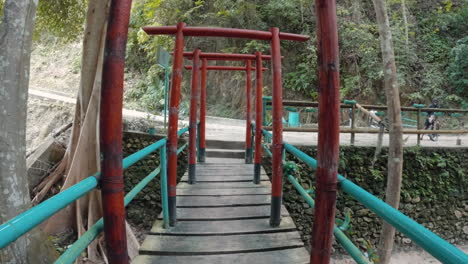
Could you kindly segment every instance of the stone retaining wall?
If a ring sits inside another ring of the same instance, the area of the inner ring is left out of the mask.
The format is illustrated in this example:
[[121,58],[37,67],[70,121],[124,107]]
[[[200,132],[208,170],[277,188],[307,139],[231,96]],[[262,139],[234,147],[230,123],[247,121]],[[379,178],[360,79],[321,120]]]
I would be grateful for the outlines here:
[[[451,243],[466,243],[468,239],[468,148],[449,149],[412,147],[405,148],[404,159],[404,175],[401,198],[400,211],[422,224]],[[340,148],[340,165],[339,172],[347,178],[383,200],[385,190],[387,155],[387,148],[382,149],[382,153],[372,169],[371,163],[375,148],[369,147],[359,147],[345,146]],[[348,195],[340,191],[338,194],[337,211],[337,218],[344,219],[345,212],[349,210],[352,214],[350,229],[346,232],[353,242],[365,249],[367,241],[374,248],[378,243],[382,221],[374,214]],[[305,243],[309,245],[313,215],[313,210],[305,202],[300,195],[288,181],[284,181],[283,200],[298,228]],[[304,188],[308,188],[315,183],[315,174],[307,165],[288,155],[287,160],[295,160],[298,169],[295,175]],[[405,236],[397,232],[396,240],[398,248],[407,248],[413,246],[413,242]],[[316,158],[316,147],[301,147],[302,151]],[[270,158],[264,158],[264,165],[270,174]]]
[[[161,212],[160,179],[159,174],[140,192],[128,206],[126,210],[128,219],[132,225],[142,229],[146,231],[150,230],[153,223]],[[127,193],[138,183],[151,172],[159,166],[159,151],[156,151],[130,167],[124,171],[125,191]],[[124,132],[123,141],[123,145],[124,157],[134,153],[139,150],[163,138],[166,135],[150,135],[145,133],[135,132]],[[186,170],[187,164],[187,150],[185,149],[179,156],[178,162],[179,166],[178,173],[178,181],[182,177]],[[183,136],[179,140],[179,147],[187,142]]]

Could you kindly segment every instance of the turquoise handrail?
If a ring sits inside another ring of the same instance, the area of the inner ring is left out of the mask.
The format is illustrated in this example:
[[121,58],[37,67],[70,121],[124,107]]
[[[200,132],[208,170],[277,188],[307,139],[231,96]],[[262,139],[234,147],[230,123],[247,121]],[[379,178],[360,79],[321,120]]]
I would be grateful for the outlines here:
[[265,150],[270,157],[272,157],[272,154],[270,150],[269,150],[267,145],[266,144],[262,144],[263,149]]
[[[369,264],[371,263],[343,232],[342,230],[335,225],[334,230],[334,234],[336,238],[340,244],[350,255],[357,263],[362,264]],[[292,175],[287,175],[288,179],[310,207],[315,209],[315,203],[311,196],[308,193],[297,181]],[[261,144],[266,151],[269,156],[272,157],[272,154],[266,144]],[[285,160],[283,157],[283,161]]]
[[179,155],[188,145],[188,143],[185,143],[184,145],[180,147],[177,151],[177,155]]
[[[54,263],[59,264],[63,264],[68,263],[72,264],[79,256],[98,235],[102,232],[104,225],[103,218],[100,218],[96,223],[67,249]],[[161,172],[160,167],[158,167],[147,176],[138,183],[131,191],[127,193],[124,199],[124,205],[127,206],[142,189]]]
[[[357,263],[362,264],[369,264],[371,263],[364,255],[352,242],[344,233],[344,232],[335,225],[333,230],[335,237],[343,248],[344,248]],[[292,184],[295,188],[305,200],[308,205],[312,208],[315,208],[315,203],[311,196],[307,192],[292,175],[288,175],[287,178]]]
[[[161,175],[161,186],[162,206],[163,220],[165,228],[167,228],[169,223],[168,206],[167,183],[167,176],[166,151],[165,147],[160,147],[160,166],[143,179],[125,196],[124,205],[127,206],[140,191],[152,180],[160,173]],[[64,252],[54,263],[59,264],[73,263],[79,256],[97,237],[103,231],[103,219],[101,218]],[[178,149],[177,154],[179,154],[187,147],[188,143],[186,143]]]
[[[451,264],[468,263],[468,255],[413,220],[399,211],[345,178],[342,175],[338,174],[339,187],[345,192],[368,208],[408,237],[441,262]],[[284,143],[285,149],[314,169],[317,169],[317,161],[290,144]],[[263,129],[262,130],[266,137],[272,137],[271,133]]]
[[402,117],[403,122],[404,121],[407,121],[413,123],[417,123],[417,120],[415,120],[408,118]]
[[[0,249],[2,249],[53,215],[57,212],[86,194],[97,187],[100,175],[100,172],[97,173],[81,181],[67,189],[37,205],[33,207],[4,223],[0,227]],[[164,138],[123,159],[123,169],[126,169],[148,155],[165,145],[167,139]],[[178,136],[179,136],[188,131],[188,128],[184,128],[178,131]]]
[[93,175],[83,180],[64,191],[33,207],[8,221],[0,226],[0,249],[2,249],[44,221],[57,212],[81,197],[97,187],[98,183],[97,175]]

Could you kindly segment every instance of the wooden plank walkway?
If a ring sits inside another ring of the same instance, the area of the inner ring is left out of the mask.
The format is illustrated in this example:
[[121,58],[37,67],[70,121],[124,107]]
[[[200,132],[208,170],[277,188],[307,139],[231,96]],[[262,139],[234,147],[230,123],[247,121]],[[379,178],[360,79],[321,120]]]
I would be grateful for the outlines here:
[[168,229],[163,229],[161,219],[157,220],[140,248],[139,256],[132,262],[138,264],[161,263],[173,264],[184,263],[198,264],[221,263],[251,264],[274,263],[309,263],[309,256],[292,220],[284,206],[282,210],[282,222],[278,228],[269,227],[270,199],[271,183],[262,167],[261,184],[257,185],[252,183],[253,175],[253,165],[245,164],[243,160],[237,159],[207,158],[207,162],[203,164],[197,164],[197,183],[193,185],[187,184],[187,174],[183,177],[177,187],[177,225]]

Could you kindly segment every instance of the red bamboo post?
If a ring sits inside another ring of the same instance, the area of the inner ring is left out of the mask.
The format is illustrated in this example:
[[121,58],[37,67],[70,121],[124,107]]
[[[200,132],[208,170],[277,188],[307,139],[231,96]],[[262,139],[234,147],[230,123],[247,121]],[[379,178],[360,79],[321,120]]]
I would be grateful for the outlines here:
[[111,3],[109,16],[110,17],[107,29],[103,66],[100,112],[100,146],[102,155],[101,170],[101,188],[104,228],[105,237],[107,252],[107,257],[110,263],[125,264],[129,263],[127,248],[125,216],[123,171],[122,162],[123,157],[122,150],[122,120],[123,90],[125,54],[131,5],[132,0],[116,0]]
[[336,0],[316,0],[317,24],[317,33],[319,81],[319,121],[318,144],[318,166],[316,174],[316,190],[314,220],[311,242],[311,252],[310,263],[317,263],[326,264],[330,263],[331,251],[335,214],[337,183],[337,173],[339,153],[339,121],[340,117],[339,84],[339,60],[336,5]]
[[181,22],[177,24],[177,29],[175,41],[174,58],[172,74],[169,115],[168,138],[167,146],[168,150],[168,188],[169,200],[168,198],[169,206],[169,222],[170,226],[174,226],[176,222],[176,196],[177,174],[177,160],[178,138],[177,134],[178,130],[178,118],[180,99],[180,87],[182,79],[183,54],[184,44],[184,39],[183,28],[185,27],[185,23]]
[[[247,39],[268,40],[272,40],[272,33],[267,31],[263,31],[244,29],[227,28],[211,27],[184,27],[183,34],[186,36],[218,37],[242,38]],[[143,29],[147,34],[152,35],[171,35],[176,34],[178,29],[174,26],[161,26],[155,27],[149,26],[147,27],[143,27]],[[302,41],[307,41],[310,37],[306,35],[302,35],[290,33],[279,32],[279,39],[283,40]]]
[[283,110],[282,99],[282,81],[281,66],[282,68],[281,60],[280,41],[279,28],[274,27],[270,29],[272,35],[271,44],[272,68],[273,72],[272,94],[273,92],[272,101],[273,133],[272,148],[272,190],[271,207],[270,224],[272,227],[276,227],[280,225],[281,219],[282,187],[283,168],[282,163],[283,138],[282,133],[282,114]]
[[[203,52],[199,55],[201,59],[214,60],[234,61],[251,60],[256,60],[256,56],[254,54],[250,54],[228,53],[215,53]],[[193,52],[184,52],[184,57],[187,57],[190,61],[193,57]],[[271,56],[269,55],[262,55],[262,59],[265,60],[271,60]],[[173,54],[172,51],[171,54]]]
[[245,163],[247,164],[251,164],[252,162],[252,132],[251,123],[252,121],[251,116],[251,112],[252,104],[251,106],[252,98],[251,100],[252,94],[252,78],[251,74],[252,70],[251,61],[247,59],[246,64],[246,138],[245,143],[246,141],[245,154]]
[[[212,70],[231,71],[246,71],[247,69],[246,67],[240,66],[207,66],[207,70]],[[191,65],[186,65],[183,67],[187,70],[192,70],[193,66]],[[258,69],[255,67],[251,67],[251,71],[255,71]],[[269,69],[267,68],[262,68],[262,71],[266,71]]]
[[199,56],[201,52],[198,48],[193,52],[194,56],[192,61],[193,65],[192,69],[191,90],[190,102],[189,125],[189,134],[188,157],[188,162],[189,166],[188,171],[188,184],[194,184],[196,180],[196,143],[197,123],[197,119],[198,95],[199,75],[200,67],[200,60]]
[[[262,100],[263,78],[263,71],[256,71],[256,105],[255,116],[256,120],[255,121],[255,149],[254,154],[255,152],[254,163],[254,178],[253,182],[256,184],[260,184],[261,169],[262,147],[261,143],[262,137]],[[256,68],[263,68],[262,57],[262,52],[256,52]]]
[[201,76],[201,82],[200,105],[200,121],[199,144],[199,162],[205,162],[206,158],[205,152],[206,150],[206,139],[205,141],[206,133],[206,96],[207,74],[207,70],[208,62],[206,58],[205,57],[202,61]]

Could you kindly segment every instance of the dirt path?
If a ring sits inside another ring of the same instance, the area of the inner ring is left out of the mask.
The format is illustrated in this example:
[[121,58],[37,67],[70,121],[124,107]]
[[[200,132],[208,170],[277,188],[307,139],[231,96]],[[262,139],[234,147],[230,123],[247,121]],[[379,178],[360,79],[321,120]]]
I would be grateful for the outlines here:
[[[244,120],[215,117],[207,117],[207,139],[225,140],[232,141],[245,141],[245,122]],[[422,146],[431,147],[460,147],[456,145],[456,139],[461,137],[462,143],[461,147],[468,146],[468,134],[459,136],[453,135],[441,135],[437,142],[430,141],[427,136],[421,143]],[[317,133],[284,132],[284,140],[293,145],[317,145]],[[35,89],[30,89],[29,94],[35,96],[49,99],[70,104],[75,104],[75,99],[55,92],[46,91]],[[127,109],[123,109],[123,114],[125,118],[134,119],[150,119],[159,123],[163,123],[164,117],[160,115],[154,115],[143,112]],[[374,146],[377,141],[377,134],[356,134],[355,141],[355,145],[360,146]],[[404,138],[406,141],[405,146],[414,146],[417,142],[417,135],[405,135]],[[341,144],[346,145],[350,144],[350,134],[340,134],[340,140]],[[188,125],[188,120],[184,119],[179,122],[180,127]],[[388,135],[384,135],[383,145],[388,145]]]

